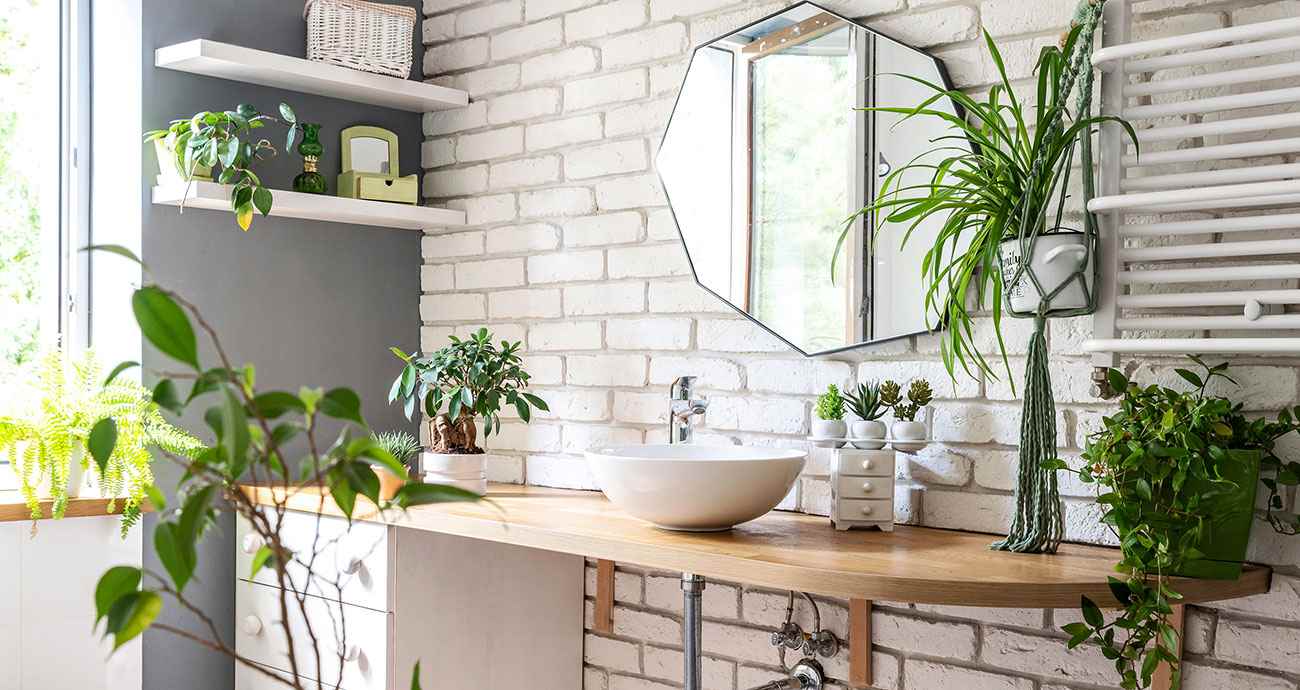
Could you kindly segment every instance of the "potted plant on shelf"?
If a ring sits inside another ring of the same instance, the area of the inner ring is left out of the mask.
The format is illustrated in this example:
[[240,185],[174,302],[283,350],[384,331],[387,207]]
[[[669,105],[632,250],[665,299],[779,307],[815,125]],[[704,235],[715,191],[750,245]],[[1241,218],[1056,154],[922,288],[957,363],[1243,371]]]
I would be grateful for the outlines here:
[[[407,431],[390,431],[372,434],[372,438],[380,448],[386,451],[406,469],[408,477],[412,476],[416,459],[421,449],[418,439]],[[392,500],[407,480],[382,466],[376,468],[380,483],[380,497],[385,500]]]
[[[218,111],[202,111],[187,119],[172,120],[168,128],[146,132],[144,142],[154,144],[164,176],[177,172],[177,178],[187,184],[196,179],[210,179],[212,169],[220,165],[221,171],[216,180],[222,184],[231,185],[230,198],[237,222],[245,232],[250,228],[254,210],[268,216],[273,206],[273,195],[253,169],[257,162],[276,153],[275,146],[255,132],[270,122],[287,125],[285,151],[291,150],[299,131],[305,131],[306,125],[298,122],[293,108],[284,102],[279,105],[280,119],[261,113],[253,105],[241,104],[234,110]],[[168,153],[171,159],[163,160]]]
[[423,468],[427,482],[459,485],[463,482],[483,484],[485,474],[483,450],[478,444],[477,420],[482,420],[484,437],[501,430],[500,411],[509,405],[525,424],[531,421],[533,409],[550,411],[543,399],[525,391],[530,377],[522,367],[519,342],[501,341],[499,347],[492,342],[492,334],[486,329],[480,329],[467,339],[449,336],[450,344],[426,357],[392,348],[392,352],[405,363],[390,391],[390,403],[402,400],[408,420],[421,408],[428,419],[430,451],[423,456]]
[[883,448],[887,434],[887,427],[880,419],[888,409],[881,397],[881,386],[875,380],[859,384],[854,392],[845,393],[844,397],[850,411],[859,418],[850,424],[850,433],[853,447],[861,449],[878,449]]
[[895,419],[890,429],[893,448],[898,450],[909,451],[917,450],[923,446],[927,433],[925,423],[916,421],[917,414],[932,401],[933,394],[929,382],[924,379],[912,380],[904,399],[899,383],[889,379],[881,385],[880,396],[882,404],[892,409]]
[[[1103,419],[1103,428],[1089,438],[1078,474],[1081,481],[1098,486],[1098,502],[1106,508],[1102,519],[1119,539],[1122,557],[1117,567],[1124,577],[1110,579],[1111,591],[1122,606],[1118,617],[1107,623],[1097,604],[1085,596],[1082,601],[1084,621],[1065,626],[1071,648],[1092,639],[1114,663],[1123,688],[1149,687],[1158,664],[1165,661],[1178,679],[1180,633],[1170,622],[1172,607],[1181,598],[1169,578],[1177,576],[1233,580],[1240,575],[1255,515],[1257,485],[1261,480],[1270,493],[1260,514],[1281,533],[1296,534],[1300,517],[1280,514],[1283,504],[1278,489],[1300,481],[1300,463],[1283,461],[1275,454],[1276,439],[1300,429],[1300,408],[1282,412],[1276,421],[1247,418],[1240,403],[1206,393],[1214,379],[1230,380],[1226,364],[1210,366],[1193,356],[1201,371],[1176,370],[1193,388],[1189,391],[1153,385],[1142,387],[1114,369],[1107,371],[1111,387],[1123,393],[1118,412]],[[1056,459],[1045,464],[1051,470],[1068,470],[1064,463]]]
[[815,411],[816,417],[811,425],[814,439],[827,442],[833,447],[838,448],[845,445],[844,439],[847,434],[847,426],[843,419],[845,412],[845,402],[836,384],[829,384],[825,393],[818,397]]
[[[199,441],[163,420],[160,405],[168,405],[177,398],[174,388],[164,387],[151,393],[139,384],[119,377],[120,369],[101,382],[102,371],[91,353],[75,360],[54,349],[40,357],[33,387],[17,396],[12,413],[0,417],[0,453],[7,455],[33,520],[42,518],[41,499],[51,499],[50,518],[63,518],[69,498],[79,497],[86,486],[88,471],[95,478],[101,496],[122,499],[123,533],[139,519],[141,507],[154,486],[149,449],[154,446],[179,455],[188,455],[200,448]],[[89,456],[84,452],[90,441],[106,437],[116,438],[113,454],[103,458]]]

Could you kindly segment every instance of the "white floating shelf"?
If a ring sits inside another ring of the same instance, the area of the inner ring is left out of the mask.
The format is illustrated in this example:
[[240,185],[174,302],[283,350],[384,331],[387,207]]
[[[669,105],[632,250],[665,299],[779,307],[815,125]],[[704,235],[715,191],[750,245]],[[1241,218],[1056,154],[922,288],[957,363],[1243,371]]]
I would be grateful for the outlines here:
[[[272,216],[297,218],[412,230],[434,229],[465,224],[465,214],[461,211],[431,207],[355,199],[326,195],[306,194],[282,190],[273,190]],[[152,203],[179,207],[184,199],[185,209],[201,209],[231,212],[230,186],[211,182],[195,182],[188,185],[183,183],[155,186],[152,191]]]
[[329,64],[203,39],[193,40],[158,48],[155,54],[155,63],[157,67],[318,95],[415,112],[423,112],[464,107],[468,102],[468,92],[423,82],[369,73]]

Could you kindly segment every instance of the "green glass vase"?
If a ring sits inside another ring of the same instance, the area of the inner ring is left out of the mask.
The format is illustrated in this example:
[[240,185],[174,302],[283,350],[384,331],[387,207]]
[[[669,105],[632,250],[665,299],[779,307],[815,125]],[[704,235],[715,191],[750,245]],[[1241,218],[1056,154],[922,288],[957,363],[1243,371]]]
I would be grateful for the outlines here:
[[293,190],[300,193],[319,194],[327,194],[327,185],[325,177],[316,170],[320,155],[323,153],[323,146],[318,139],[320,125],[313,123],[301,123],[303,138],[297,148],[298,153],[303,157],[304,172],[295,177],[293,183]]

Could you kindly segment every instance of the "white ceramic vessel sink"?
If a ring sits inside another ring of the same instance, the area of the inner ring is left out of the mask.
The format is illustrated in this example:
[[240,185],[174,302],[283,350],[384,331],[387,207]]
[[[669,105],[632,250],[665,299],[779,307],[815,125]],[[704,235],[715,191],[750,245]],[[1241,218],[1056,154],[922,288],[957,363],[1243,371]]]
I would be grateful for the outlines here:
[[803,451],[733,446],[711,446],[680,444],[631,446],[594,450],[586,454],[594,478],[609,500],[628,513],[665,529],[687,531],[721,531],[764,515],[783,500],[793,486],[805,464],[807,454]]

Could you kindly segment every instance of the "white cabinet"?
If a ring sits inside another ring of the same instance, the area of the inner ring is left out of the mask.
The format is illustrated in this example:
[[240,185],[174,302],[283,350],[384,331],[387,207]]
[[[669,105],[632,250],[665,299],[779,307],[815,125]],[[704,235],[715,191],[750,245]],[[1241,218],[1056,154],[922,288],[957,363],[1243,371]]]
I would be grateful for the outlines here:
[[[581,557],[360,521],[349,526],[344,520],[290,511],[281,531],[286,546],[305,557],[316,543],[319,552],[312,572],[319,577],[309,583],[303,565],[289,567],[290,590],[307,592],[307,616],[317,633],[323,661],[320,672],[295,599],[290,598],[290,615],[300,676],[341,684],[345,690],[407,690],[415,663],[420,662],[422,688],[474,688],[478,690],[570,690],[581,687],[582,666],[584,561]],[[265,569],[250,581],[251,555],[260,545],[246,523],[240,522],[237,547],[236,650],[274,672],[288,671],[288,649],[281,626],[280,589],[274,573]],[[275,684],[256,670],[238,668],[235,690],[262,690]],[[346,620],[347,641],[340,647],[332,621]]]
[[837,529],[844,530],[856,527],[877,527],[885,531],[893,531],[894,517],[893,504],[895,485],[895,450],[861,450],[845,448],[835,450],[832,469],[832,503],[831,520]]

